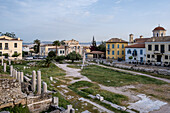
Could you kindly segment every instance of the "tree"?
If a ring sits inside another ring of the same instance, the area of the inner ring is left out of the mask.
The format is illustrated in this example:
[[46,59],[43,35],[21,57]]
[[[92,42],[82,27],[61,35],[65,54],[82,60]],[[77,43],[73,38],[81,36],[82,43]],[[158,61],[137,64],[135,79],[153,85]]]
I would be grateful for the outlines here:
[[98,51],[106,52],[106,42],[102,41],[101,43],[97,48]]
[[34,49],[35,53],[39,53],[40,49],[40,40],[36,39],[35,41],[34,39],[34,44],[36,44],[34,47]]
[[48,67],[49,67],[53,60],[53,58],[47,57],[45,61],[45,65]]
[[60,43],[61,44],[59,40],[57,40],[53,42],[53,45],[56,46],[56,57],[57,55],[57,51],[58,53],[57,48],[59,45],[60,47]]
[[9,57],[8,53],[5,53],[2,55],[6,57],[4,58],[8,58]]
[[21,53],[17,53],[15,52],[12,56],[12,57],[16,57],[20,56]]
[[67,55],[67,59],[69,60],[73,60],[72,61],[73,64],[74,60],[80,60],[81,59],[81,55],[80,54],[75,52],[75,51],[72,52]]
[[54,51],[50,51],[48,54],[48,57],[53,58],[57,57],[56,56],[56,53]]
[[65,45],[65,41],[64,43],[65,40],[62,40],[61,43],[61,45]]
[[90,50],[92,51],[96,51],[97,49],[96,42],[94,38],[94,37],[93,35],[92,45],[91,43]]
[[65,59],[65,56],[56,56],[55,61],[58,61],[59,62]]

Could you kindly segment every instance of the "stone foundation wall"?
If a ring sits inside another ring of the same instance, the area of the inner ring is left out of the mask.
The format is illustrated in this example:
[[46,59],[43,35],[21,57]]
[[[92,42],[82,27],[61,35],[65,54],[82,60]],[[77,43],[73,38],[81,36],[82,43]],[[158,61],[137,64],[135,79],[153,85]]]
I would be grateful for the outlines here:
[[21,84],[14,79],[0,79],[0,109],[6,107],[14,106],[21,103],[22,104],[26,104],[26,96],[23,92],[22,94],[21,88]]
[[52,97],[48,95],[40,95],[38,96],[28,96],[27,99],[27,105],[30,111],[30,112],[35,113],[37,113],[48,110],[50,106],[52,103]]
[[132,70],[140,71],[153,73],[157,74],[166,75],[170,76],[170,70],[164,69],[154,69],[146,67],[134,66],[129,66],[121,64],[114,64],[113,66],[118,68],[122,68]]

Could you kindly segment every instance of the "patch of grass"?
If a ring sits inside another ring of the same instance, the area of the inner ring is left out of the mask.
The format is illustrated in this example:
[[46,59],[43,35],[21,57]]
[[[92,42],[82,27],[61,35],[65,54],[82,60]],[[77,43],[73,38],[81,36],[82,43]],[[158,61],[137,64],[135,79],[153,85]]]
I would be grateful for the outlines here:
[[67,65],[67,67],[71,68],[80,69],[82,67],[75,65],[74,65],[70,64],[72,65]]
[[[93,99],[88,96],[90,94],[94,95],[99,94],[104,97],[104,99],[116,104],[122,105],[122,101],[127,101],[128,99],[127,97],[119,94],[117,94],[103,90],[100,90],[100,87],[96,84],[90,83],[92,82],[84,81],[79,81],[69,86],[70,89],[75,92],[79,95],[85,98],[91,99],[90,100],[95,102],[111,110],[116,112],[117,113],[126,113],[126,112],[118,110],[114,108],[109,105],[102,102],[96,99]],[[83,87],[89,87],[81,90],[78,88],[82,88]]]
[[11,113],[30,113],[28,107],[26,106],[24,106],[20,104],[18,105],[13,106],[15,107],[9,107],[1,109],[0,108],[0,112],[3,111],[9,111]]
[[[90,94],[94,95],[99,94],[104,97],[104,99],[116,104],[121,105],[122,105],[123,100],[124,101],[127,101],[128,99],[129,98],[123,95],[113,93],[108,91],[102,90],[100,88],[97,84],[94,84],[90,82],[86,81],[79,81],[69,86],[69,88],[70,88],[75,91],[79,93],[82,93],[84,97],[88,97],[89,93]],[[80,90],[78,89],[83,87],[87,87],[87,88]]]
[[121,72],[115,71],[111,69],[108,69],[103,67],[92,65],[94,66],[88,66],[81,71],[81,74],[85,76],[86,76],[93,81],[94,81],[107,86],[116,86],[116,87],[128,85],[137,84],[155,84],[159,85],[166,84],[166,82],[152,78],[140,75],[133,75]]
[[149,72],[139,71],[131,69],[127,69],[123,68],[114,67],[114,65],[112,66],[100,63],[102,65],[103,65],[116,68],[126,70],[137,72],[150,75],[153,76],[163,78],[170,79],[170,76],[158,74],[153,73]]
[[76,88],[87,87],[91,87],[96,86],[96,85],[90,82],[86,81],[80,81],[76,82],[69,86]]

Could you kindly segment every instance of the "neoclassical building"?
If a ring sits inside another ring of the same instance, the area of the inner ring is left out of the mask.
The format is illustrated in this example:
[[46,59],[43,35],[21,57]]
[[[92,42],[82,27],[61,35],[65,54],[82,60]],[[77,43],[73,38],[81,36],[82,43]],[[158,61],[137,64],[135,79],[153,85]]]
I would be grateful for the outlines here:
[[117,38],[112,38],[106,42],[106,59],[111,59],[116,60],[120,59],[125,60],[125,48],[128,44],[128,42],[124,40]]
[[17,58],[18,59],[22,59],[22,42],[24,41],[19,38],[14,38],[6,36],[0,36],[0,56],[2,56],[4,54],[8,54],[8,59],[14,59],[17,57],[13,57],[11,56],[15,53],[20,54]]
[[147,41],[146,43],[145,41],[146,55],[146,60],[149,64],[162,65],[170,65],[170,36],[166,36],[166,30],[162,27],[159,26],[157,27],[153,30],[153,37],[152,37],[148,40]]
[[72,40],[64,41],[65,43],[64,47],[65,45],[65,56],[69,54],[71,52],[75,51],[75,52],[80,54],[81,56],[82,54],[83,50],[82,52],[83,49],[79,43],[79,42],[73,39]]
[[[51,51],[52,51],[56,52],[56,46],[55,46],[52,44],[47,44],[45,45],[41,45],[40,48],[40,55],[45,57],[49,55],[47,54]],[[57,47],[57,51],[57,53],[58,51],[57,56],[59,56],[65,55],[65,50],[64,46],[61,46]]]

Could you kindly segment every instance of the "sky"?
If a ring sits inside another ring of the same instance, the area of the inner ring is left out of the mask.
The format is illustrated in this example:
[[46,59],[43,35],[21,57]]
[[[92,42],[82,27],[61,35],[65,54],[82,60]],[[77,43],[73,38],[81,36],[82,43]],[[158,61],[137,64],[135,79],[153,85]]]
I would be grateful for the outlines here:
[[36,39],[40,39],[42,41],[67,40],[73,39],[77,40],[81,42],[90,42],[94,36],[97,41],[106,41],[112,38],[121,38],[125,40],[129,40],[129,34],[134,34],[134,37],[137,38],[141,35],[145,37],[152,37],[152,30],[160,24],[162,26],[167,30],[167,35],[170,34],[170,0],[0,0],[0,32],[13,32],[25,42],[32,42]]

